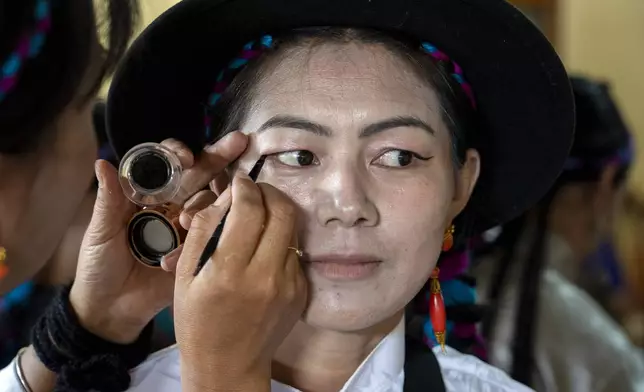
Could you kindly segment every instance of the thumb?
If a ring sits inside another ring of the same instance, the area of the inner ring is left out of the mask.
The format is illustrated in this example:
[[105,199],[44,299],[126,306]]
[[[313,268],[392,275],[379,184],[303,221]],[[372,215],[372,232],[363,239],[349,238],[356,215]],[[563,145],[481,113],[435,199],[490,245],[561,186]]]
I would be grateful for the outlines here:
[[181,245],[163,257],[161,262],[161,266],[164,271],[172,273],[176,273],[177,264],[183,248],[183,243]]
[[99,185],[92,217],[87,232],[86,238],[89,246],[98,245],[106,242],[117,235],[125,226],[135,211],[135,207],[125,196],[120,186],[117,171],[110,163],[104,160],[97,160],[95,164],[95,170]]

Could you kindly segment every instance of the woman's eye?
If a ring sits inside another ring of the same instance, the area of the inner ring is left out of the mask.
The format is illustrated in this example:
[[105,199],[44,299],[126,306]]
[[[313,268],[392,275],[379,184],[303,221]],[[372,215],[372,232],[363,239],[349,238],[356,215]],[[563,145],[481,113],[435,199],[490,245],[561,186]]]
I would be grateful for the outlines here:
[[410,151],[404,150],[391,150],[384,153],[373,162],[381,166],[392,167],[403,167],[408,166],[412,164],[415,158],[426,160],[425,159]]
[[296,150],[294,151],[290,151],[277,154],[276,155],[277,160],[281,163],[288,166],[299,167],[303,167],[312,165],[317,164],[317,160],[315,156],[312,152],[305,150]]

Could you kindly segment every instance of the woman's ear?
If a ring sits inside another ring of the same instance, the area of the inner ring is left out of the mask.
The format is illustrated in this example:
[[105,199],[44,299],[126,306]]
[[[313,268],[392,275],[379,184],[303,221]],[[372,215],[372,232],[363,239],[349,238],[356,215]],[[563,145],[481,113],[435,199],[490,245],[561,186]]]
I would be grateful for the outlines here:
[[472,194],[480,173],[480,154],[474,149],[467,150],[465,160],[461,168],[456,171],[454,194],[450,211],[450,221],[460,214],[467,204]]

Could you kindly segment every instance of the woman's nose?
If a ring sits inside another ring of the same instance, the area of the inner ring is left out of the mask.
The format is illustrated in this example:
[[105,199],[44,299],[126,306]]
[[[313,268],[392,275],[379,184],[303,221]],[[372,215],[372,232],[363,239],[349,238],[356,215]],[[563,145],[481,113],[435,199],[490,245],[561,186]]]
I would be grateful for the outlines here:
[[319,190],[326,200],[318,204],[317,215],[320,224],[325,226],[330,225],[339,225],[343,227],[366,226],[373,226],[377,224],[379,217],[378,211],[368,193],[364,178],[354,170],[342,170],[329,173],[319,185]]

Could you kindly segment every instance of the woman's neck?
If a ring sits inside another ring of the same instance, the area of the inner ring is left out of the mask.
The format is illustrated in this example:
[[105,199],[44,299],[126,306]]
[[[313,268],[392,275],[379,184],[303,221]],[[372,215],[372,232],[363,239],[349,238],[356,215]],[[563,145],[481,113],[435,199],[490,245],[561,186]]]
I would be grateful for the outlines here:
[[273,379],[298,389],[304,392],[336,392],[340,390],[374,348],[397,326],[403,315],[400,311],[392,317],[374,326],[364,330],[348,332],[340,332],[313,327],[300,321],[294,328],[279,348],[273,362]]

